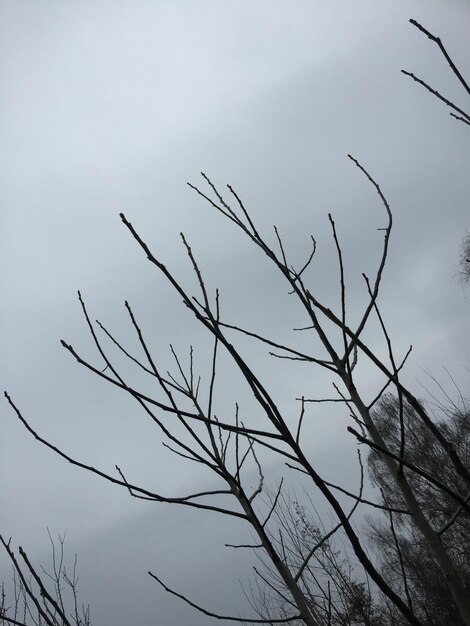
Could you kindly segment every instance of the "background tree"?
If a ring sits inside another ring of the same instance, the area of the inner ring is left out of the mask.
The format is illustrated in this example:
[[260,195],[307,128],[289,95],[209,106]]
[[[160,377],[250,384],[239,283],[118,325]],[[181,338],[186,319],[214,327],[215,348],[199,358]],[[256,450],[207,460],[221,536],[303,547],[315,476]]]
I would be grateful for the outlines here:
[[[275,510],[278,535],[283,537],[282,547],[285,558],[291,568],[295,570],[303,569],[302,580],[307,598],[312,605],[320,605],[326,618],[326,623],[341,626],[353,624],[363,624],[367,626],[377,626],[388,623],[389,611],[387,605],[378,601],[378,595],[372,588],[370,579],[356,567],[354,556],[349,549],[341,528],[334,524],[334,520],[327,520],[315,510],[315,504],[310,500],[302,505],[293,492],[281,495]],[[250,588],[252,604],[259,614],[274,615],[285,612],[288,608],[282,583],[273,573],[268,564],[260,557],[262,578],[256,585]],[[369,503],[363,498],[362,503]],[[271,494],[271,501],[275,494]]]
[[459,256],[459,270],[458,275],[460,280],[462,284],[468,284],[470,281],[470,233],[466,233],[462,241]]
[[5,626],[9,624],[19,626],[92,626],[89,606],[82,604],[79,599],[78,590],[77,561],[76,555],[70,570],[66,568],[65,561],[64,546],[65,536],[60,536],[56,543],[49,534],[51,544],[52,560],[51,567],[49,571],[42,567],[36,569],[21,546],[18,550],[19,559],[11,546],[11,541],[6,541],[0,534],[0,542],[7,553],[13,566],[13,575],[11,589],[6,588],[5,582],[2,585],[0,603],[0,625]]
[[[325,614],[329,613],[330,623],[345,626],[352,624],[377,625],[407,624],[383,594],[377,593],[356,567],[339,528],[328,533],[312,502],[302,506],[294,496],[279,498],[276,518],[285,538],[285,552],[292,568],[298,568],[314,545],[312,557],[307,566],[304,580],[307,596],[315,603],[323,602]],[[368,511],[376,511],[361,525],[376,555],[383,576],[400,595],[408,597],[415,613],[426,626],[463,623],[457,611],[444,578],[435,563],[429,547],[417,530],[403,500],[380,455],[372,450],[368,456],[367,468],[372,483],[381,495],[373,508],[367,499],[361,498],[361,506],[368,505]],[[449,494],[437,489],[419,474],[410,475],[410,482],[427,517],[442,538],[455,563],[462,581],[470,593],[470,514],[461,506],[456,506]],[[404,418],[407,444],[404,459],[410,461],[426,474],[436,476],[451,489],[456,489],[469,500],[470,494],[455,471],[448,464],[444,452],[411,408],[405,407]],[[462,397],[458,404],[445,405],[439,402],[437,421],[467,466],[470,467],[470,414]],[[389,450],[398,456],[401,441],[398,398],[386,393],[376,405],[375,422]],[[268,584],[254,590],[255,604],[274,613],[279,606],[286,609],[281,593],[283,587],[271,576]],[[263,563],[266,579],[270,576],[268,567]]]
[[[376,547],[383,573],[394,588],[410,597],[415,612],[423,623],[432,626],[463,623],[456,610],[442,573],[434,565],[432,554],[413,524],[409,516],[396,512],[390,513],[387,520],[377,519],[370,522],[371,529],[370,536]],[[470,594],[470,516],[468,510],[455,504],[446,492],[437,489],[418,474],[413,474],[409,477],[422,508],[444,542],[466,588]],[[447,462],[442,450],[416,415],[408,406],[404,412],[404,420],[407,444],[404,459],[411,459],[422,470],[428,474],[439,477],[442,482],[464,495],[467,502],[470,498],[470,492],[459,476]],[[442,415],[445,406],[439,406],[441,414],[438,423],[466,465],[470,469],[470,413],[462,402],[461,406],[454,405]],[[376,422],[390,450],[398,453],[400,445],[400,436],[398,415],[399,407],[397,398],[389,394],[382,398],[376,410]],[[371,478],[382,494],[382,504],[397,509],[403,506],[403,500],[389,476],[378,454],[372,451],[368,458]],[[391,612],[396,623],[403,623],[395,610]]]

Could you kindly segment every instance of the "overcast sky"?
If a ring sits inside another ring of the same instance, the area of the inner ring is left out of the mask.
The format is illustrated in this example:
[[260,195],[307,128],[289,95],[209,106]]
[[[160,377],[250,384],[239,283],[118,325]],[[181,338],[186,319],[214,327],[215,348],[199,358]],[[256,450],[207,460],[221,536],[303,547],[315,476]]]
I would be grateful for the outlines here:
[[[195,285],[178,233],[184,230],[212,288],[221,287],[224,318],[282,339],[305,321],[272,268],[237,232],[186,186],[186,181],[202,184],[199,172],[204,171],[219,185],[232,184],[273,244],[272,224],[278,225],[294,263],[303,263],[311,232],[318,241],[317,259],[309,277],[313,287],[331,307],[338,304],[337,270],[327,213],[333,213],[344,247],[350,283],[349,303],[353,316],[365,296],[360,272],[372,273],[377,261],[385,218],[376,194],[345,155],[354,154],[382,186],[394,213],[395,223],[381,303],[398,351],[414,348],[406,374],[407,383],[419,394],[432,385],[427,369],[453,392],[445,367],[465,391],[468,387],[468,297],[455,280],[459,243],[470,224],[469,129],[451,118],[445,107],[400,73],[401,68],[413,71],[468,110],[468,100],[433,44],[407,22],[413,17],[442,38],[465,76],[470,76],[470,9],[466,2],[295,0],[219,1],[40,1],[4,0],[0,3],[1,141],[1,382],[38,432],[75,457],[111,473],[120,464],[132,480],[172,496],[213,484],[209,477],[162,448],[162,438],[131,399],[83,370],[59,344],[61,337],[99,365],[75,293],[81,288],[93,318],[99,318],[130,346],[136,346],[122,302],[131,302],[161,363],[170,365],[168,343],[185,352],[192,342],[206,361],[208,337],[198,329],[180,300],[150,265],[117,216],[123,211],[159,257],[188,286]],[[210,622],[158,589],[145,573],[149,568],[208,608],[251,614],[237,580],[250,581],[251,556],[222,548],[247,534],[239,525],[220,517],[131,499],[127,493],[66,464],[25,432],[5,402],[1,412],[0,531],[30,552],[36,562],[49,559],[47,526],[53,535],[67,530],[67,552],[79,554],[80,596],[91,604],[93,624],[177,626]],[[340,481],[354,455],[355,443],[346,435],[347,415],[337,411],[311,414],[306,449],[327,475]],[[296,397],[329,395],[330,380],[314,371],[269,361],[251,344],[242,341],[244,351],[290,416],[297,412]],[[226,375],[218,391],[221,404],[231,395],[246,403],[241,386]],[[367,394],[378,380],[372,371],[362,381]],[[282,468],[272,465],[272,483],[279,477]],[[8,571],[7,559],[0,553],[0,571]]]

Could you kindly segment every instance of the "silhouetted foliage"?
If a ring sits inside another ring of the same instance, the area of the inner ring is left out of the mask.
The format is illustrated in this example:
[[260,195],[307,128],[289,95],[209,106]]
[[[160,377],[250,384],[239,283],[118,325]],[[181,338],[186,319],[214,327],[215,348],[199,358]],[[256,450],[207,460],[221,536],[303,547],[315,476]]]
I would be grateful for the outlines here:
[[[381,519],[371,522],[371,538],[375,544],[383,572],[394,588],[401,593],[405,592],[405,577],[414,610],[424,625],[434,626],[445,624],[464,624],[457,612],[442,572],[436,567],[431,551],[409,516],[394,512],[392,528],[389,519],[385,521]],[[416,473],[410,473],[409,480],[422,509],[442,539],[469,594],[470,590],[470,517],[469,510],[457,505],[448,494],[436,488]],[[405,458],[411,460],[429,475],[436,476],[451,489],[460,493],[468,503],[470,494],[463,480],[447,461],[446,454],[422,423],[412,408],[406,406],[404,412],[404,424],[406,436]],[[462,402],[461,406],[455,405],[443,415],[444,405],[439,407],[440,417],[437,423],[466,466],[470,469],[470,412]],[[399,407],[397,398],[388,393],[382,398],[376,411],[376,423],[391,451],[398,453],[400,445]],[[372,451],[369,456],[369,471],[374,484],[380,489],[383,505],[399,508],[404,505],[402,496],[397,490],[378,454]],[[393,611],[396,623],[406,623]]]
[[470,283],[470,233],[466,233],[462,241],[460,250],[459,259],[459,270],[458,275],[461,283],[466,285]]

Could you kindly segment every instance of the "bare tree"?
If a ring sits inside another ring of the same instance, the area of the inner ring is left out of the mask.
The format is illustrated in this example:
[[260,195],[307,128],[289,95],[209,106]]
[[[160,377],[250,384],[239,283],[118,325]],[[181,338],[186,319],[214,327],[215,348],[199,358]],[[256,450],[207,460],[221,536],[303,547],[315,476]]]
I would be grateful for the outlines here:
[[[332,624],[332,615],[342,613],[341,597],[308,595],[308,578],[319,544],[327,542],[337,530],[342,530],[365,580],[370,581],[409,624],[423,624],[406,594],[393,588],[368,555],[367,547],[351,519],[359,503],[364,503],[361,478],[358,493],[345,493],[353,499],[350,508],[343,505],[344,488],[325,481],[311,460],[311,449],[302,436],[302,426],[312,402],[331,400],[307,395],[297,399],[298,417],[294,424],[288,412],[281,410],[275,396],[235,345],[239,334],[265,345],[274,358],[299,361],[307,367],[323,368],[334,378],[335,398],[348,410],[356,426],[348,428],[359,443],[367,445],[379,455],[391,481],[395,482],[406,511],[448,585],[449,592],[463,623],[470,626],[470,599],[451,554],[421,504],[412,479],[416,475],[438,491],[445,493],[458,509],[469,511],[470,473],[448,435],[404,383],[402,370],[412,348],[402,355],[396,355],[378,300],[392,229],[392,210],[379,184],[357,159],[349,157],[378,199],[383,209],[382,248],[374,276],[363,275],[365,303],[358,322],[350,321],[345,273],[346,263],[334,217],[328,216],[338,261],[339,304],[336,312],[320,300],[308,283],[309,269],[315,257],[316,241],[312,235],[305,262],[296,268],[290,261],[288,249],[275,226],[273,242],[259,230],[239,195],[229,184],[224,195],[204,173],[205,188],[188,184],[198,195],[245,236],[285,280],[291,299],[295,299],[303,324],[290,336],[303,332],[305,349],[298,349],[296,342],[281,343],[223,318],[219,291],[208,288],[198,261],[185,236],[181,235],[199,293],[194,297],[156,255],[123,213],[120,219],[151,264],[169,282],[186,307],[212,339],[212,355],[205,375],[198,377],[192,347],[188,366],[171,346],[176,371],[169,373],[155,360],[137,314],[128,302],[124,303],[140,354],[127,348],[102,322],[93,322],[81,293],[78,300],[99,357],[95,363],[86,359],[70,344],[62,340],[62,345],[79,364],[132,397],[162,433],[165,445],[184,462],[196,463],[211,471],[221,487],[181,496],[167,496],[130,481],[117,465],[115,476],[71,457],[37,432],[7,393],[6,398],[25,428],[39,441],[69,462],[127,490],[132,497],[199,508],[235,518],[251,527],[256,543],[244,547],[259,551],[284,589],[289,612],[277,615],[241,616],[217,614],[168,586],[155,572],[148,572],[164,589],[210,617],[241,622],[274,624],[299,621],[310,626]],[[286,472],[301,472],[313,493],[323,497],[335,518],[335,525],[320,538],[311,536],[308,546],[302,546],[302,559],[292,560],[287,557],[285,535],[275,522],[283,495],[283,482],[276,486],[270,507],[262,498],[267,479],[264,460],[271,455],[285,463]],[[404,414],[410,409],[442,451],[445,461],[459,478],[459,485],[449,485],[419,466],[407,454],[407,433]],[[257,409],[246,415],[237,402],[230,415],[217,393],[221,352],[236,369]],[[396,450],[389,445],[377,425],[375,409],[384,392],[395,388],[398,405],[399,446]],[[108,347],[119,350],[129,362],[158,385],[159,393],[149,397],[112,358]],[[365,330],[374,316],[382,329],[386,358],[364,340]],[[373,368],[382,378],[371,396],[360,384],[356,368]],[[247,477],[256,469],[259,483],[253,488]],[[336,577],[343,566],[337,564]],[[348,585],[355,584],[352,576]]]
[[[419,401],[401,382],[400,372],[407,355],[397,363],[387,331],[377,304],[377,297],[387,254],[393,216],[381,189],[359,162],[351,157],[352,161],[371,183],[385,208],[387,219],[382,253],[374,280],[365,279],[369,299],[358,326],[352,330],[347,323],[343,256],[334,220],[329,216],[340,268],[340,313],[336,314],[320,302],[309,290],[302,277],[314,257],[315,245],[312,237],[312,250],[305,264],[298,271],[289,265],[283,243],[276,230],[280,252],[276,253],[259,233],[238,195],[229,186],[229,192],[239,206],[241,217],[227,202],[208,178],[204,177],[215,197],[210,197],[198,188],[191,186],[215,208],[238,227],[275,265],[285,278],[304,311],[309,322],[307,332],[314,332],[328,356],[311,355],[221,320],[218,291],[212,302],[193,252],[183,235],[182,240],[195,273],[201,294],[198,298],[191,297],[170,272],[156,257],[124,215],[121,219],[149,259],[172,284],[187,307],[214,338],[213,356],[205,399],[194,375],[192,353],[188,372],[184,369],[180,358],[174,353],[179,376],[163,374],[152,357],[142,330],[130,305],[126,301],[126,308],[147,362],[142,364],[126,350],[100,322],[98,326],[109,339],[159,383],[164,399],[150,398],[126,382],[108,357],[81,295],[79,297],[85,318],[103,363],[95,365],[83,359],[75,349],[64,341],[63,345],[80,363],[102,378],[132,395],[166,436],[170,449],[183,458],[205,465],[226,483],[226,488],[170,498],[130,483],[119,468],[115,477],[75,460],[39,436],[31,427],[11,399],[7,398],[26,428],[39,440],[72,463],[98,474],[112,482],[126,487],[133,496],[208,509],[239,518],[251,524],[259,541],[258,547],[265,551],[290,593],[297,612],[280,621],[301,619],[307,624],[325,623],[325,618],[307,602],[301,583],[304,566],[296,572],[288,568],[281,550],[274,544],[267,529],[271,511],[266,514],[255,507],[255,500],[263,490],[264,476],[256,451],[261,445],[284,458],[289,467],[306,474],[331,506],[365,572],[411,623],[420,623],[406,601],[393,591],[369,558],[346,510],[341,505],[334,492],[308,460],[308,451],[301,441],[301,428],[306,406],[311,398],[303,399],[297,425],[288,425],[269,392],[228,338],[228,331],[243,333],[276,349],[276,355],[324,368],[336,375],[344,390],[337,386],[339,396],[365,434],[350,429],[360,442],[368,444],[380,453],[391,476],[395,477],[406,507],[427,542],[448,583],[456,603],[467,622],[468,598],[441,538],[431,526],[421,507],[407,476],[407,472],[417,472],[437,488],[448,492],[458,506],[469,507],[465,497],[415,466],[405,455],[404,406],[412,406],[427,429],[443,448],[449,461],[464,482],[469,483],[468,472],[445,433],[433,421]],[[222,347],[235,363],[267,421],[265,429],[247,427],[236,406],[234,420],[217,418],[214,405],[217,356]],[[373,411],[375,404],[390,385],[395,386],[399,395],[401,434],[399,454],[391,451],[376,426]],[[384,376],[384,383],[371,401],[363,398],[355,384],[354,371],[360,351]],[[370,316],[373,312],[379,317],[388,349],[391,366],[386,364],[360,338]],[[253,492],[246,489],[243,472],[250,460],[259,470],[259,485]],[[239,509],[208,502],[209,497],[223,499],[230,494],[238,501]],[[174,424],[179,423],[187,434],[187,440],[175,433]],[[157,575],[150,574],[168,590],[176,594]],[[210,615],[215,614],[201,607],[196,607]],[[335,327],[341,331],[338,343]]]
[[5,590],[5,583],[2,584],[2,593],[0,601],[0,624],[4,625],[11,624],[18,626],[91,626],[89,606],[79,603],[78,590],[77,557],[74,559],[71,570],[67,570],[65,563],[64,547],[65,535],[58,538],[58,546],[49,533],[51,545],[52,559],[50,572],[41,566],[39,571],[33,565],[22,547],[18,548],[20,560],[17,556],[11,546],[11,540],[7,541],[0,535],[0,542],[8,555],[13,567],[12,589],[8,595]]
[[[378,626],[388,623],[389,612],[388,608],[371,586],[369,577],[356,567],[354,556],[350,553],[341,527],[334,523],[334,519],[326,520],[315,508],[314,502],[310,500],[302,505],[295,494],[289,492],[280,494],[274,514],[277,524],[278,537],[283,536],[282,549],[290,568],[299,571],[302,567],[302,580],[306,596],[311,604],[320,606],[327,623],[337,626],[347,626],[351,624],[364,624],[364,626]],[[276,615],[289,609],[284,587],[267,563],[259,555],[260,567],[256,571],[259,580],[249,588],[252,605],[260,613]],[[375,506],[383,506],[378,504],[362,499],[356,501],[355,508],[360,502]],[[276,496],[270,493],[270,502]]]
[[[380,489],[381,499],[372,506],[384,510],[388,521],[372,518],[368,535],[376,546],[382,572],[391,585],[405,596],[423,623],[432,626],[446,623],[459,624],[463,623],[453,602],[442,571],[435,568],[432,552],[413,522],[395,482],[390,482],[390,471],[378,449],[371,449],[368,465],[373,481]],[[411,461],[430,476],[437,476],[450,488],[459,490],[469,502],[470,493],[453,466],[446,461],[444,450],[437,444],[437,440],[419,419],[411,405],[403,405],[402,400],[386,392],[378,401],[373,414],[381,434],[396,458]],[[469,511],[462,506],[457,507],[447,493],[426,480],[422,473],[411,473],[409,479],[424,511],[441,537],[445,537],[446,548],[451,553],[465,588],[470,594]],[[356,598],[354,592],[358,587],[356,570],[351,580],[351,562],[346,556],[345,562],[348,573],[342,575],[340,580],[331,575],[331,570],[316,557],[322,579],[328,581],[328,595],[322,594],[330,602],[332,593],[341,594],[346,580],[350,601],[354,605],[372,607],[381,623],[390,624],[404,623],[386,597],[372,593],[369,587],[365,604],[362,590]],[[445,393],[450,408],[438,402],[440,412],[439,427],[458,452],[466,467],[470,469],[468,410],[459,390],[457,389],[461,401],[459,406]],[[313,537],[320,531],[304,509],[284,501],[278,514],[284,519],[282,523],[296,548],[305,543],[306,537]],[[468,125],[470,115],[412,72],[402,71],[452,109],[451,116]],[[450,57],[440,38],[431,33],[414,19],[411,23],[436,44],[456,77],[470,96],[469,86]],[[470,279],[470,236],[468,232],[462,241],[459,259],[459,279],[465,285]],[[327,555],[329,561],[333,561],[337,553],[329,541],[320,541],[318,545]],[[349,624],[350,611],[342,611],[331,617],[332,623]],[[308,594],[318,594],[319,574],[308,581]],[[265,607],[272,599],[266,593],[266,589],[258,590],[258,598]],[[362,614],[360,623],[369,623],[370,618]],[[345,607],[344,597],[333,605]],[[401,446],[406,439],[406,449],[401,456]]]
[[[379,625],[400,625],[408,623],[382,593],[377,593],[357,568],[347,549],[341,529],[331,524],[333,530],[328,533],[312,501],[302,504],[294,497],[282,493],[274,513],[284,537],[284,549],[290,566],[297,569],[305,560],[305,556],[311,552],[304,579],[305,592],[312,602],[322,603],[324,612],[329,615],[330,623],[345,626],[350,624]],[[407,599],[414,612],[425,626],[463,624],[441,571],[435,567],[431,551],[414,524],[381,456],[373,450],[368,455],[369,476],[381,494],[377,501],[372,502],[362,497],[355,502],[374,512],[362,527],[376,553],[381,573],[393,588]],[[465,588],[470,591],[470,553],[468,539],[470,535],[470,513],[461,507],[455,507],[452,498],[415,473],[410,475],[410,482],[423,510],[444,541],[447,550],[451,555]],[[411,408],[406,407],[404,411],[406,442],[405,458],[430,475],[438,476],[447,486],[465,492],[465,486],[445,459],[445,453]],[[445,397],[446,405],[432,394],[432,399],[439,426],[452,442],[466,466],[470,468],[470,434],[469,411],[461,394],[455,402],[441,384],[436,381]],[[387,393],[378,401],[374,413],[376,424],[391,451],[398,455],[400,447],[399,403],[397,397]],[[262,563],[265,584],[251,589],[255,605],[274,614],[275,609],[286,609],[282,585],[270,571],[268,564]]]

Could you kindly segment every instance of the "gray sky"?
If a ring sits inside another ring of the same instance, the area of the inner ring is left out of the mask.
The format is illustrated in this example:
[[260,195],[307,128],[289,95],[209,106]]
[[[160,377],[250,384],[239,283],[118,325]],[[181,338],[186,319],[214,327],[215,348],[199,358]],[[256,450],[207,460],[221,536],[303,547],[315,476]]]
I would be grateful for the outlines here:
[[[63,337],[87,357],[95,358],[75,294],[80,287],[91,311],[130,346],[136,345],[122,305],[129,299],[162,363],[169,363],[168,343],[183,351],[192,341],[204,359],[207,339],[169,288],[148,263],[117,217],[123,211],[157,254],[187,286],[193,279],[178,233],[186,232],[211,287],[220,286],[225,317],[281,339],[305,321],[289,300],[285,288],[266,261],[230,226],[184,184],[198,181],[201,169],[220,185],[233,184],[262,229],[277,223],[294,263],[302,263],[311,233],[317,238],[318,252],[310,283],[332,306],[337,304],[337,273],[327,214],[334,214],[344,247],[350,282],[349,303],[353,318],[365,296],[360,274],[373,271],[380,244],[384,212],[371,188],[345,155],[349,152],[359,158],[381,185],[394,211],[395,226],[381,302],[398,351],[415,347],[406,373],[408,384],[422,394],[420,383],[431,386],[425,368],[451,388],[443,368],[448,368],[465,391],[468,381],[468,298],[455,281],[458,245],[469,224],[469,136],[466,127],[449,117],[445,107],[399,73],[402,68],[411,70],[469,109],[462,91],[432,43],[407,23],[411,16],[443,38],[465,76],[470,76],[468,33],[470,10],[465,2],[236,1],[30,2],[4,0],[0,3],[2,264],[1,381],[36,429],[72,455],[111,473],[118,463],[134,481],[174,496],[214,483],[161,447],[161,437],[131,400],[81,369],[58,343]],[[63,462],[28,436],[4,403],[1,422],[1,531],[44,562],[48,557],[47,526],[53,534],[68,530],[68,553],[79,552],[82,598],[91,603],[95,624],[205,624],[209,621],[159,590],[145,574],[150,567],[194,599],[218,610],[249,612],[236,579],[250,577],[250,556],[224,551],[223,544],[244,536],[244,528],[217,516],[141,502]],[[323,411],[309,417],[306,446],[325,473],[337,479],[348,472],[355,447],[345,433],[347,416],[338,411],[326,415]],[[329,394],[329,381],[323,374],[268,360],[254,345],[242,341],[247,357],[255,364],[285,410],[295,416],[295,396]],[[222,377],[218,400],[228,405],[234,396],[249,405],[238,382]],[[362,381],[367,393],[378,380],[368,371]],[[373,329],[369,337],[374,346],[379,337]],[[0,570],[8,566],[0,553]],[[273,480],[281,469],[273,465]]]

